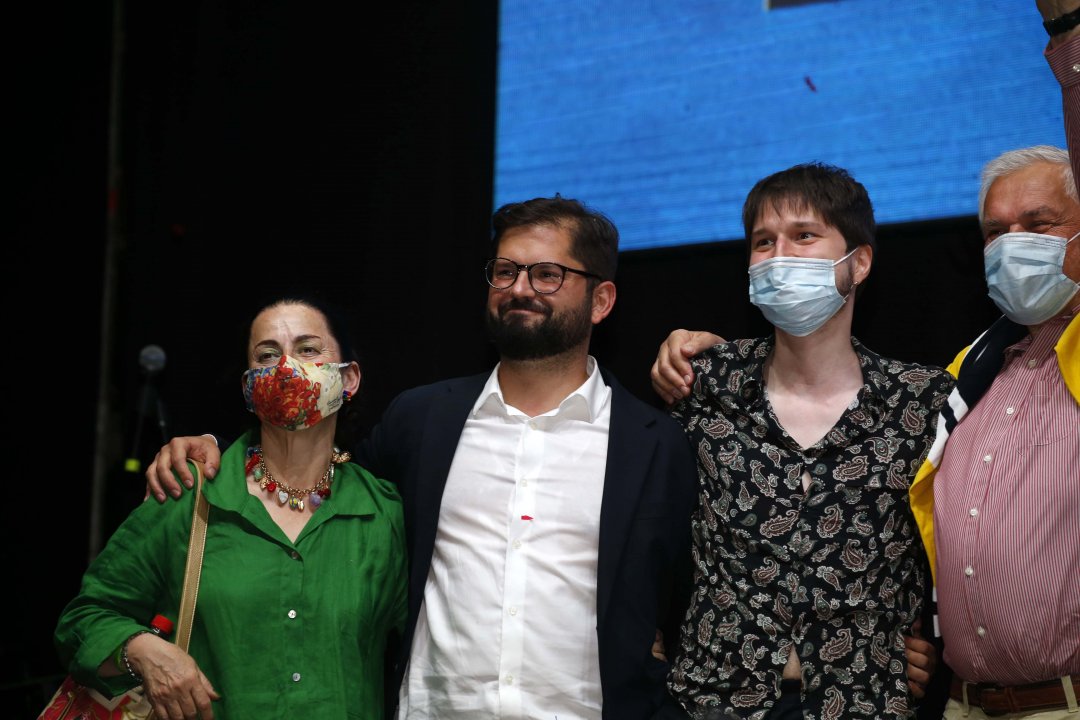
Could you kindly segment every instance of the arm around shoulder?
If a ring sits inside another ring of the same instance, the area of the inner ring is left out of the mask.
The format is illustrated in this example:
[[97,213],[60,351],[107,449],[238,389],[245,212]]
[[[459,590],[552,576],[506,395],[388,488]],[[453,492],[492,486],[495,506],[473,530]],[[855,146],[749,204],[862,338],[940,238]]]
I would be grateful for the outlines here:
[[215,437],[211,435],[175,437],[160,449],[146,471],[147,494],[152,496],[159,502],[165,502],[166,494],[175,498],[181,497],[183,488],[193,488],[194,476],[188,466],[188,459],[203,462],[205,475],[210,478],[214,477],[220,465],[221,452]]

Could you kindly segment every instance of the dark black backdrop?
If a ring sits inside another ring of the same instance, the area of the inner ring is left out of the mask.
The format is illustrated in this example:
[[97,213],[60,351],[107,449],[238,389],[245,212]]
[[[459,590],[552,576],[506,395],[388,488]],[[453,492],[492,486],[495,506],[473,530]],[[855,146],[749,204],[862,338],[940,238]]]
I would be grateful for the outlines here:
[[[142,497],[143,477],[121,468],[128,454],[148,461],[161,437],[152,417],[139,422],[139,349],[158,343],[168,360],[157,382],[169,433],[235,432],[244,419],[238,391],[243,323],[255,301],[276,290],[317,284],[356,320],[364,359],[363,422],[369,426],[395,394],[414,385],[489,368],[495,359],[481,328],[482,278],[491,208],[497,8],[495,0],[455,3],[406,0],[381,6],[359,3],[333,10],[290,1],[160,4],[130,3],[124,14],[119,149],[123,174],[116,195],[120,242],[115,257],[114,310],[102,324],[106,293],[109,105],[113,10],[107,2],[24,10],[12,23],[18,57],[13,104],[14,230],[8,246],[6,297],[10,386],[7,509],[12,518],[8,627],[0,636],[2,702],[14,718],[35,713],[62,673],[50,643],[53,624],[64,603],[75,593],[88,553],[90,486],[96,452],[107,464],[106,535]],[[856,311],[856,335],[879,353],[941,365],[994,317],[981,276],[981,250],[974,217],[881,228],[874,272]],[[659,343],[674,327],[710,328],[732,338],[762,333],[765,323],[746,301],[745,253],[740,243],[624,253],[620,260],[618,307],[594,336],[594,352],[634,393],[653,403],[647,373]],[[103,388],[98,381],[102,346],[112,352]],[[99,417],[108,430],[104,443],[94,443]]]

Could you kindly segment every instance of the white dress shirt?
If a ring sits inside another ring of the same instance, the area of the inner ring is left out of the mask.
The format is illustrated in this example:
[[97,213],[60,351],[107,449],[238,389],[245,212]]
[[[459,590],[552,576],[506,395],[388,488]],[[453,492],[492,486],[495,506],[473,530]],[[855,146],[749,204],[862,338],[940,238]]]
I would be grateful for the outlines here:
[[400,698],[399,719],[546,718],[550,720],[600,719],[602,702],[597,645],[596,579],[600,517],[610,421],[610,388],[604,384],[593,358],[589,357],[587,381],[548,413],[532,418],[505,403],[495,368],[465,423],[444,489],[433,553]]

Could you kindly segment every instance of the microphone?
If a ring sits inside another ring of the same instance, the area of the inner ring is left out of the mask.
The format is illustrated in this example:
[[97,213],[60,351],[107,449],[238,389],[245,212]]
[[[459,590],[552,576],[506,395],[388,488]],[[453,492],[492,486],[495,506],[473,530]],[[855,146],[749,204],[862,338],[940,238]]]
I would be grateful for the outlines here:
[[142,348],[139,354],[139,364],[143,371],[148,376],[154,376],[164,369],[166,362],[166,355],[164,350],[159,345],[151,344]]
[[154,386],[156,377],[166,366],[166,353],[161,346],[154,344],[143,346],[139,353],[138,360],[144,379],[140,395],[131,455],[124,461],[125,471],[136,473],[141,470],[141,463],[138,457],[142,432],[142,426],[150,413],[151,405],[155,406],[157,423],[164,441],[168,442],[168,432],[162,399]]

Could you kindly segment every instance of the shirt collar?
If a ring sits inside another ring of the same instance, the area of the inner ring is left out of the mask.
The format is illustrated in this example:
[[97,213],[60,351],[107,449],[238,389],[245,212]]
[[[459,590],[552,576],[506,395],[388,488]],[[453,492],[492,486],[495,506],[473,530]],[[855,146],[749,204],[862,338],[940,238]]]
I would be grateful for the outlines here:
[[[730,360],[728,391],[745,403],[748,408],[764,407],[764,397],[763,365],[774,347],[775,337],[770,335],[762,338],[733,341],[734,357]],[[868,393],[874,407],[884,409],[889,392],[889,385],[886,361],[851,336],[852,347],[858,356],[865,386],[859,393],[859,402],[863,403],[863,397]]]
[[1040,329],[1037,339],[1032,337],[1031,333],[1025,334],[1023,338],[1005,349],[1006,359],[1025,353],[1036,341],[1040,349],[1047,347],[1054,348],[1069,325],[1076,315],[1075,310],[1066,314],[1056,317],[1046,322]]
[[[586,369],[588,377],[583,384],[562,400],[558,407],[544,414],[551,416],[557,415],[592,423],[604,409],[610,398],[610,389],[604,382],[597,363],[592,356],[588,356]],[[499,365],[495,366],[472,409],[470,416],[475,417],[483,412],[487,412],[505,416],[523,414],[505,402],[498,378]]]
[[[875,402],[880,408],[884,408],[888,398],[893,391],[892,387],[893,383],[890,379],[889,364],[898,364],[898,361],[884,359],[866,347],[853,336],[851,340],[854,349],[860,360],[864,382],[864,388],[869,391]],[[893,368],[892,376],[896,374],[897,370]]]

